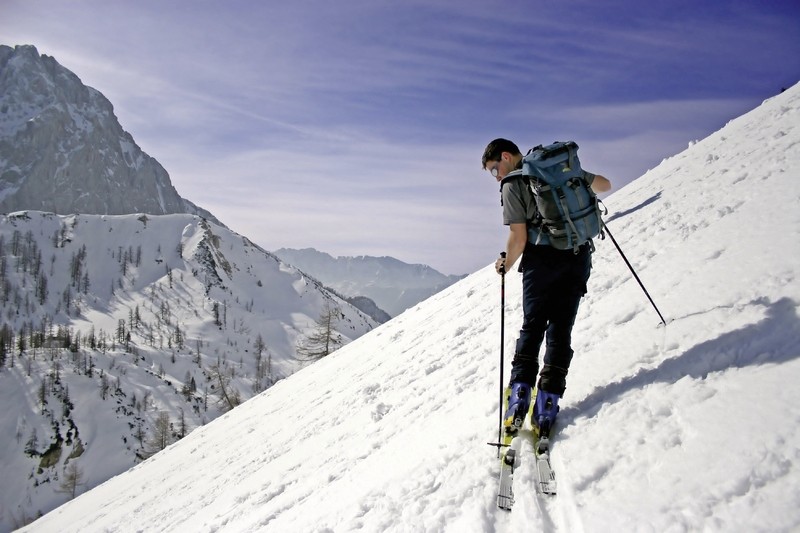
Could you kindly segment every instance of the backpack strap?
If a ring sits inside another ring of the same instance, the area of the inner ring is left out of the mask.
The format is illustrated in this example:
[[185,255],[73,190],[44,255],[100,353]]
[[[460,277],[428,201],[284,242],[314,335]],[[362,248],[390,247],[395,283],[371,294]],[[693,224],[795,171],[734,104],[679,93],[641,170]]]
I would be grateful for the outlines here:
[[501,180],[500,185],[500,205],[503,206],[503,202],[502,193],[504,185],[510,181],[517,178],[522,177],[528,184],[529,176],[523,176],[521,168],[513,171],[508,174]]
[[568,159],[567,168],[571,169],[575,168],[575,160],[577,153],[577,149],[578,147],[576,143],[570,141],[564,144],[564,146],[568,153]]
[[[561,206],[562,215],[576,236],[579,233],[577,228],[569,213],[569,208],[566,201],[566,197],[561,186],[555,190],[559,202]],[[572,234],[568,233],[567,234],[568,241],[572,244],[573,251],[576,255],[579,251],[579,246],[572,238]]]

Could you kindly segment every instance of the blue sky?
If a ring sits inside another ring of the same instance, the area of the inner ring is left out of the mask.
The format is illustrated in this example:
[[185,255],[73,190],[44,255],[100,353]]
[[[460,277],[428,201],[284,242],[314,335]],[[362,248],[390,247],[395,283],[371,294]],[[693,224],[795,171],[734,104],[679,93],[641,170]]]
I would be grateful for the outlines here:
[[111,100],[122,125],[145,151],[163,164],[180,194],[212,212],[228,226],[268,249],[313,247],[334,255],[389,255],[410,263],[426,263],[445,273],[469,273],[492,262],[504,246],[507,229],[502,227],[497,184],[479,167],[483,148],[493,137],[509,137],[523,149],[558,139],[577,140],[585,169],[607,176],[617,189],[777,93],[800,80],[800,1],[566,0],[548,3],[531,0],[394,1],[374,0],[268,2],[44,0],[5,0],[0,7],[0,45],[34,44]]

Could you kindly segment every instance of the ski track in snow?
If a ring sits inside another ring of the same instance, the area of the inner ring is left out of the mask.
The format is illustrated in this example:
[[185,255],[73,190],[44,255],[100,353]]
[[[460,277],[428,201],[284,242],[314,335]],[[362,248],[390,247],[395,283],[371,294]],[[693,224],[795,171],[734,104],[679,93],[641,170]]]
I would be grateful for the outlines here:
[[[490,265],[206,426],[141,465],[45,516],[26,531],[385,531],[508,532],[525,531],[797,531],[800,526],[800,394],[794,385],[800,377],[800,264],[800,178],[799,130],[800,86],[796,86],[662,164],[609,198],[609,226],[670,323],[664,328],[608,240],[598,243],[589,295],[584,299],[573,335],[576,354],[552,446],[559,495],[546,498],[535,493],[531,444],[523,444],[523,465],[513,483],[516,503],[510,514],[495,507],[499,463],[494,449],[485,444],[497,435],[499,279]],[[510,359],[521,320],[519,276],[512,272],[506,279],[505,354]]]

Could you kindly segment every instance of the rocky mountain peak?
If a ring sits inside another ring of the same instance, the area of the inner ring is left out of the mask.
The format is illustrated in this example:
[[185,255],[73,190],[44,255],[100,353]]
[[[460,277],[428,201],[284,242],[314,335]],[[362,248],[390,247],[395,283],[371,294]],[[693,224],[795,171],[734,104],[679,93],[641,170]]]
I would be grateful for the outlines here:
[[144,213],[155,214],[192,213],[216,220],[213,216],[181,197],[171,183],[168,173],[156,160],[145,153],[119,123],[111,103],[98,91],[83,84],[78,77],[51,57],[40,54],[34,46],[23,45],[12,48],[0,45],[0,211],[7,212],[28,209],[59,213],[110,214]]

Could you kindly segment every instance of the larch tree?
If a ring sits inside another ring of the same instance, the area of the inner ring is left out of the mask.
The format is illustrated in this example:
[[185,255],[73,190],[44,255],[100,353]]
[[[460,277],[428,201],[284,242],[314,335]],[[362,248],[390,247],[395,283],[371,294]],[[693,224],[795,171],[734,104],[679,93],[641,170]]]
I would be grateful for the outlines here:
[[335,306],[331,305],[330,301],[326,300],[325,305],[318,319],[314,328],[308,333],[300,338],[297,343],[296,350],[298,358],[306,360],[317,360],[328,355],[343,345],[343,336],[334,329],[340,318],[340,310]]

